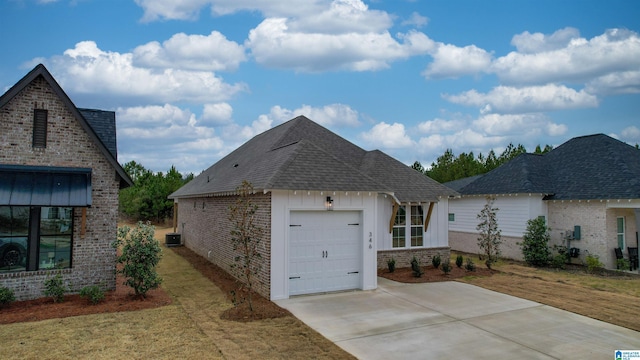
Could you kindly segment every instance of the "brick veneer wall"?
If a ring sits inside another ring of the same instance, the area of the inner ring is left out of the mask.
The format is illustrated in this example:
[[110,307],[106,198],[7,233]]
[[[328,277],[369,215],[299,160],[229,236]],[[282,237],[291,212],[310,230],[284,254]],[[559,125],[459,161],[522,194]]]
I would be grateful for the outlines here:
[[[479,233],[473,233],[457,231],[449,231],[449,243],[452,250],[473,254],[479,254],[481,251],[478,245],[478,241]],[[501,239],[502,243],[500,245],[501,257],[504,258],[518,260],[524,260],[521,247],[517,244],[523,241],[522,237],[517,237],[501,235]]]
[[[237,196],[219,196],[215,197],[180,199],[178,211],[178,230],[181,234],[181,241],[187,247],[233,275],[230,266],[235,263],[234,259],[238,253],[233,250],[230,233],[232,229],[232,223],[228,220],[229,206],[236,203]],[[251,201],[258,206],[256,217],[256,225],[263,229],[263,236],[260,242],[259,250],[261,257],[261,269],[254,284],[256,291],[265,297],[270,299],[271,219],[271,193],[251,195]]]
[[[92,168],[92,206],[87,208],[85,234],[81,236],[81,208],[74,208],[73,230],[72,268],[61,271],[66,284],[70,286],[73,292],[78,292],[82,287],[95,284],[110,289],[115,289],[115,251],[110,245],[116,237],[119,182],[116,178],[116,172],[70,111],[68,110],[43,78],[39,77],[26,87],[0,110],[0,163],[5,164]],[[0,274],[0,285],[12,288],[15,292],[16,298],[20,300],[36,298],[43,296],[43,282],[56,271],[43,270],[30,272],[4,273]],[[47,146],[43,149],[32,149],[33,109],[48,109]]]
[[409,267],[414,255],[422,266],[431,265],[432,259],[435,255],[439,255],[442,260],[450,257],[450,247],[440,247],[438,248],[429,248],[405,250],[379,250],[377,254],[377,265],[378,269],[382,269],[387,268],[387,261],[393,257],[396,260],[396,268]]

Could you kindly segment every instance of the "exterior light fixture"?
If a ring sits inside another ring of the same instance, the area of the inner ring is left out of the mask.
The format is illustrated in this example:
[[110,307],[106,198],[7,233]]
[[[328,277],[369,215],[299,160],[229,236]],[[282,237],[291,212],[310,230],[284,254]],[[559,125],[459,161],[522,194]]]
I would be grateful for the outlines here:
[[325,207],[327,211],[332,211],[333,209],[333,199],[329,196],[326,197]]

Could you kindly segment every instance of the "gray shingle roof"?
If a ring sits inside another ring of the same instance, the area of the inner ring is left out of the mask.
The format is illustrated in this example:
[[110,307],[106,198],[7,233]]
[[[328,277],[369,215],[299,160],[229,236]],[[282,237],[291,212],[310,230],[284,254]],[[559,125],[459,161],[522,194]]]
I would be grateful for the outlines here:
[[575,137],[544,155],[523,154],[473,181],[459,190],[463,195],[482,194],[532,193],[541,193],[547,195],[545,199],[553,200],[578,199],[640,199],[640,150],[603,134],[596,134],[587,136]]
[[115,113],[116,112],[93,109],[89,109],[77,108],[81,114],[87,121],[95,132],[98,137],[105,146],[114,157],[117,158],[116,120]]
[[250,181],[256,190],[312,190],[393,192],[400,201],[437,201],[439,196],[457,195],[453,191],[379,151],[368,152],[303,116],[300,116],[256,136],[200,174],[193,180],[172,194],[169,198],[175,198],[232,193],[243,180]]

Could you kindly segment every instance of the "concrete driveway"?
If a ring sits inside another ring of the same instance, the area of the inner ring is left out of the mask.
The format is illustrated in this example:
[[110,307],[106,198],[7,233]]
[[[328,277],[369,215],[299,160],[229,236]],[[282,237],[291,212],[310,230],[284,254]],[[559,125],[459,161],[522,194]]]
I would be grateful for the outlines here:
[[[478,359],[614,359],[614,350],[640,350],[640,333],[545,305],[458,282],[449,282],[418,284],[404,284],[378,278],[378,290],[348,292],[296,297],[276,302],[331,341],[360,359],[447,359],[459,358]],[[630,304],[630,310],[638,304]]]

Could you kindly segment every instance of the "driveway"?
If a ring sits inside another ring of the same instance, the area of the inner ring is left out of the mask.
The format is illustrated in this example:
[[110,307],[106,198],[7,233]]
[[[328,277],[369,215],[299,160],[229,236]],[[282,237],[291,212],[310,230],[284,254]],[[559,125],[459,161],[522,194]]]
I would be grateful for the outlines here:
[[463,358],[476,359],[613,359],[615,350],[640,349],[640,333],[548,306],[463,283],[449,282],[418,284],[402,284],[378,277],[378,289],[373,291],[358,291],[295,297],[275,302],[288,310],[298,318],[330,340],[360,359],[387,359],[394,358],[417,359]]

